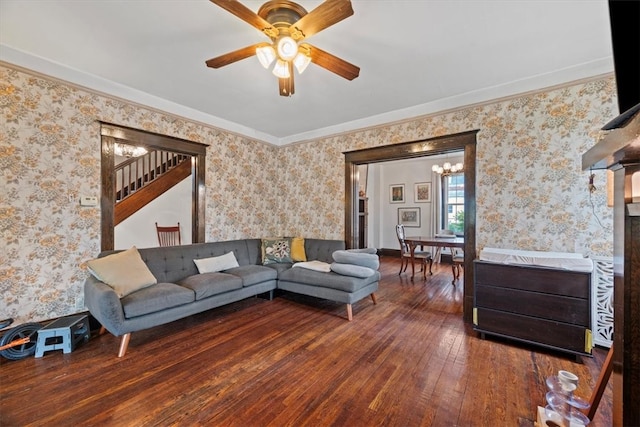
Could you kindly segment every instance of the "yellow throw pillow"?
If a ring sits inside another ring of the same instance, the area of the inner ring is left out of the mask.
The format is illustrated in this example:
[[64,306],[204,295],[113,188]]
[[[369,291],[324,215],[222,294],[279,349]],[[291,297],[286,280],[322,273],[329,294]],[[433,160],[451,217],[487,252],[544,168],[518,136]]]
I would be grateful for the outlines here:
[[304,238],[300,237],[293,237],[291,244],[291,257],[294,262],[305,262],[307,261],[304,242]]
[[136,247],[134,246],[127,250],[89,261],[87,263],[89,271],[99,280],[112,287],[120,298],[140,289],[156,284],[157,280],[142,259]]

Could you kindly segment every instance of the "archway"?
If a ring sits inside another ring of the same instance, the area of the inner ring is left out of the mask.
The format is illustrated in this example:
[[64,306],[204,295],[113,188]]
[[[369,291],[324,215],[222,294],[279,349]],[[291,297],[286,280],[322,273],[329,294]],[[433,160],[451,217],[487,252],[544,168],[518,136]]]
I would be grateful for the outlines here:
[[114,145],[117,141],[127,144],[137,145],[191,155],[192,189],[192,243],[204,242],[205,226],[205,169],[206,145],[181,139],[108,123],[101,121],[101,251],[114,249],[114,213],[115,201],[114,180]]
[[464,151],[465,211],[464,232],[465,237],[464,288],[463,317],[466,322],[472,322],[473,302],[473,261],[476,257],[476,160],[477,130],[422,140],[352,151],[343,153],[345,157],[345,240],[348,248],[357,248],[360,239],[358,225],[358,165],[451,153],[457,151]]

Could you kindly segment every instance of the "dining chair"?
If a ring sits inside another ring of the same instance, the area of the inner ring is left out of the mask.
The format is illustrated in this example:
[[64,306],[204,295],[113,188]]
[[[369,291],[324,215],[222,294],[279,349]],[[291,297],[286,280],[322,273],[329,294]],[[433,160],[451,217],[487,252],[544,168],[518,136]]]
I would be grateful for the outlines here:
[[[400,245],[401,261],[401,265],[399,275],[406,271],[407,266],[411,260],[411,254],[409,246],[405,240],[406,236],[404,226],[403,224],[396,224],[396,234]],[[423,273],[423,278],[426,279],[427,263],[432,264],[433,260],[431,252],[422,250],[414,250],[414,259],[420,261],[421,266],[421,270]]]
[[455,285],[455,281],[459,279],[461,271],[464,265],[464,253],[461,249],[457,248],[451,248],[452,256],[452,262],[453,282]]
[[159,246],[176,246],[181,245],[180,225],[179,221],[176,226],[158,226],[158,222],[155,223],[159,244]]
[[[437,234],[436,232],[436,237],[444,238],[451,237],[455,237],[455,233],[451,230],[447,229],[441,229]],[[441,262],[442,248],[441,246],[438,246],[435,251],[435,254],[433,258],[434,258],[435,262],[439,263]]]

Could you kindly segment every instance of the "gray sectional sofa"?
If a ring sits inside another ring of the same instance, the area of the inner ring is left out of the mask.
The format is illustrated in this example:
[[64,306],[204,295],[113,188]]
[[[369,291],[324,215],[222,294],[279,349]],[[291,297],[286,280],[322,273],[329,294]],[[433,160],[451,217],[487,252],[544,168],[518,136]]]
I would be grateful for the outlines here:
[[[353,275],[316,271],[305,268],[292,268],[293,264],[285,262],[262,265],[262,239],[244,239],[239,240],[164,247],[138,249],[140,256],[157,281],[154,285],[145,287],[120,297],[113,288],[92,275],[88,276],[84,284],[85,304],[92,316],[102,325],[102,329],[122,338],[118,356],[122,357],[125,353],[132,333],[250,297],[265,294],[271,300],[276,289],[317,297],[347,304],[347,318],[352,321],[352,304],[367,296],[371,297],[374,304],[380,273],[376,270],[366,277],[362,274]],[[333,255],[335,251],[344,251],[344,241],[317,239],[303,239],[307,261],[315,260],[330,264],[334,262]],[[219,256],[233,252],[239,266],[220,271],[201,274],[194,261]],[[100,254],[100,258],[120,251],[107,251]]]

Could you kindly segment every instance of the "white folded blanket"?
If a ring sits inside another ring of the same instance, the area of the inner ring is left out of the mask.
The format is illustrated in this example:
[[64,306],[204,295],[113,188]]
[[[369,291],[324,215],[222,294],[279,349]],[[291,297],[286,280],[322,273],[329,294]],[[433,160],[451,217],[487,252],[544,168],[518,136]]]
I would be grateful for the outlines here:
[[534,265],[546,267],[559,268],[573,271],[592,272],[594,267],[592,259],[586,258],[580,253],[558,252],[534,251],[529,251],[512,249],[490,248],[485,248],[480,251],[479,259],[485,261],[507,264]]
[[293,264],[293,267],[299,267],[308,269],[321,272],[331,272],[331,265],[325,262],[314,260],[315,261],[298,262]]

